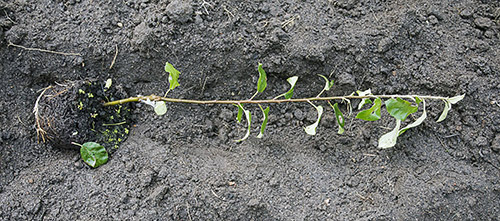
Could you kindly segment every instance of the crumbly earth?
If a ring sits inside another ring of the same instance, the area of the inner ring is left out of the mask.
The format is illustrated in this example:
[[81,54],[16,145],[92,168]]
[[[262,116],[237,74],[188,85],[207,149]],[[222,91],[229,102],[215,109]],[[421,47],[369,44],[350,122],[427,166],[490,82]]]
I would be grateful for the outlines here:
[[[108,0],[10,1],[0,0],[0,107],[0,220],[352,220],[496,220],[500,215],[500,11],[499,1],[392,1],[330,0],[278,1],[128,0],[119,2]],[[326,95],[345,95],[370,88],[376,94],[421,94],[447,96],[465,94],[465,99],[455,105],[444,122],[435,122],[443,107],[442,101],[427,101],[428,118],[421,126],[409,130],[399,138],[396,148],[377,150],[377,139],[395,125],[385,110],[382,119],[376,122],[364,122],[351,115],[347,120],[346,133],[338,136],[332,110],[326,111],[316,136],[306,135],[302,128],[314,122],[317,114],[309,104],[287,104],[271,105],[270,119],[264,138],[256,139],[261,118],[258,107],[247,105],[254,115],[251,138],[241,143],[232,142],[245,134],[245,123],[237,124],[235,106],[170,104],[166,115],[156,116],[150,106],[136,103],[132,113],[136,118],[128,139],[111,155],[108,163],[96,169],[84,165],[77,151],[57,148],[37,142],[32,110],[41,89],[58,82],[98,79],[101,83],[110,78],[131,95],[164,94],[168,86],[167,74],[162,69],[167,60],[181,71],[180,86],[169,93],[170,97],[196,99],[247,99],[254,93],[258,76],[256,63],[261,62],[268,74],[268,89],[256,98],[271,98],[288,90],[287,77],[299,75],[294,97],[316,96],[325,83],[316,74],[323,74],[335,80],[335,86]],[[20,48],[16,45],[80,55],[58,54]]]

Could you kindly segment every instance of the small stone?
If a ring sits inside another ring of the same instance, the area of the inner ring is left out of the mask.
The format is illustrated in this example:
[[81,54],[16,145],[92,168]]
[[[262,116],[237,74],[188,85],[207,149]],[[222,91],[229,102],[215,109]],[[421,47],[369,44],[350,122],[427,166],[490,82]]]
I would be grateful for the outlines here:
[[144,22],[142,22],[134,28],[133,37],[131,41],[133,45],[139,46],[147,43],[151,37],[152,33],[152,29],[148,27],[146,23]]
[[348,86],[352,86],[352,87],[356,86],[355,80],[354,76],[348,73],[342,73],[337,76],[337,81],[339,85]]
[[260,203],[258,199],[254,198],[250,200],[249,199],[248,206],[251,207],[258,207]]
[[491,147],[491,149],[495,152],[499,153],[500,151],[500,134],[497,134],[492,142]]
[[315,122],[317,119],[317,113],[318,113],[316,109],[310,109],[307,114],[306,119],[311,122]]
[[484,32],[484,36],[487,38],[491,39],[495,37],[495,32],[494,32],[491,30],[487,30]]
[[34,182],[34,180],[32,179],[28,179],[28,183],[33,184]]
[[154,178],[155,173],[154,171],[150,169],[145,169],[140,175],[141,185],[142,187],[146,187],[150,185],[152,185],[151,184],[153,180],[153,176]]
[[478,136],[480,137],[477,137],[475,141],[473,143],[478,146],[483,147],[488,145],[488,140],[487,138],[483,136]]
[[214,129],[214,125],[212,121],[208,119],[206,119],[205,122],[205,130],[208,132],[212,132]]
[[203,21],[202,17],[198,14],[195,16],[195,22],[196,24],[200,24],[204,22]]
[[75,168],[79,169],[83,168],[83,164],[79,161],[78,161],[74,163]]
[[269,180],[269,184],[271,187],[275,187],[278,186],[279,182],[279,180],[275,177],[274,177]]
[[233,112],[228,109],[224,109],[226,108],[222,109],[219,115],[219,119],[220,118],[226,121],[230,121],[234,120],[233,117]]
[[118,27],[122,28],[123,27],[123,23],[119,22],[117,24]]
[[156,187],[153,191],[146,199],[147,202],[157,203],[164,199],[165,194],[168,192],[169,188],[166,186],[163,185],[161,186]]
[[492,21],[488,18],[483,17],[479,17],[474,20],[474,24],[477,25],[475,26],[481,29],[487,29],[491,27],[492,25],[493,27],[493,21]]
[[296,119],[301,121],[305,119],[305,115],[302,110],[298,109],[297,108],[294,112],[294,115]]
[[391,38],[387,37],[382,39],[381,39],[378,44],[378,52],[380,53],[384,53],[388,51],[393,45],[394,42],[393,42]]
[[191,18],[193,13],[193,8],[191,4],[191,1],[179,0],[173,0],[166,8],[167,14],[171,20],[181,23],[185,23],[187,22],[192,19]]
[[228,134],[228,129],[225,127],[220,127],[218,131],[218,139],[224,142],[225,142],[229,139]]
[[465,19],[470,18],[472,17],[473,13],[473,11],[471,9],[467,8],[465,9],[464,9],[460,12],[460,16]]
[[436,25],[439,21],[437,17],[433,15],[430,15],[428,18],[429,23],[432,25]]

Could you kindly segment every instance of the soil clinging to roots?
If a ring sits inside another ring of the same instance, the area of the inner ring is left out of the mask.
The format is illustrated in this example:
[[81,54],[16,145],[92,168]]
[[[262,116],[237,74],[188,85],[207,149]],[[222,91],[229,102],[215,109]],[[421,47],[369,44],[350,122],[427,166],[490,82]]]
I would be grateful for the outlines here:
[[112,107],[103,107],[102,103],[114,100],[113,96],[122,97],[127,96],[126,92],[119,86],[115,87],[106,88],[104,83],[89,81],[74,81],[47,87],[43,90],[37,100],[34,109],[36,129],[39,142],[48,142],[55,147],[69,149],[77,149],[79,146],[72,145],[71,142],[82,143],[90,141],[97,142],[105,146],[108,150],[118,148],[119,144],[125,140],[129,134],[130,120],[130,107],[127,105],[119,105]]

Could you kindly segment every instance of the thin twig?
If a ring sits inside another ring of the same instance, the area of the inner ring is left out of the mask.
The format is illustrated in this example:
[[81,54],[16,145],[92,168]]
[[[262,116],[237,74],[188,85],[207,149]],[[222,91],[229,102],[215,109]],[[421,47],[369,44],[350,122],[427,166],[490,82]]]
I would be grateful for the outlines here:
[[119,46],[115,45],[115,54],[110,66],[109,69],[112,69],[113,65],[114,66],[118,53],[118,47]]
[[4,9],[3,11],[5,15],[8,19],[9,20],[14,24],[17,24],[17,22],[16,22],[12,19],[11,19],[8,14]]
[[209,15],[209,13],[206,6],[207,5],[213,8],[213,6],[209,3],[204,0],[203,0],[201,5],[205,10],[206,14]]
[[234,18],[235,17],[233,13],[227,9],[228,8],[224,5],[223,4],[223,9],[228,15],[228,17],[230,17]]
[[127,103],[132,102],[138,102],[142,100],[158,101],[162,101],[176,103],[206,104],[253,104],[276,103],[306,102],[319,101],[338,100],[353,99],[374,98],[372,99],[381,98],[395,98],[414,99],[414,97],[418,97],[421,99],[437,99],[441,100],[446,99],[449,97],[433,96],[409,95],[374,95],[358,96],[354,95],[344,96],[320,97],[303,98],[293,99],[279,99],[257,100],[253,100],[249,99],[245,100],[199,100],[181,99],[162,97],[154,95],[148,96],[139,96],[105,103],[104,106],[109,106]]
[[19,45],[17,45],[9,41],[8,44],[8,46],[11,46],[19,48],[30,51],[36,51],[48,53],[57,54],[67,56],[81,56],[81,54],[79,53],[69,53],[54,51],[44,49],[34,48],[30,48]]
[[125,121],[117,123],[105,124],[101,124],[104,126],[117,126],[128,123]]

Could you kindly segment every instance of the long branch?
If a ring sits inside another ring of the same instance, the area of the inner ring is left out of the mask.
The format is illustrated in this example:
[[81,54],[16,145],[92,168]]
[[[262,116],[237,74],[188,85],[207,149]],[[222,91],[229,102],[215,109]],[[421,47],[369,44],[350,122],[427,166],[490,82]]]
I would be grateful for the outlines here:
[[353,95],[345,96],[321,97],[302,98],[294,99],[276,99],[254,100],[199,100],[181,99],[162,97],[154,95],[149,96],[142,96],[132,97],[120,100],[108,102],[103,105],[106,106],[110,106],[132,102],[140,102],[141,100],[160,101],[179,103],[202,104],[252,104],[275,103],[300,102],[322,101],[333,100],[355,99],[372,98],[398,98],[413,99],[418,96],[421,99],[447,99],[448,97],[437,96],[405,95],[375,95],[357,96]]

